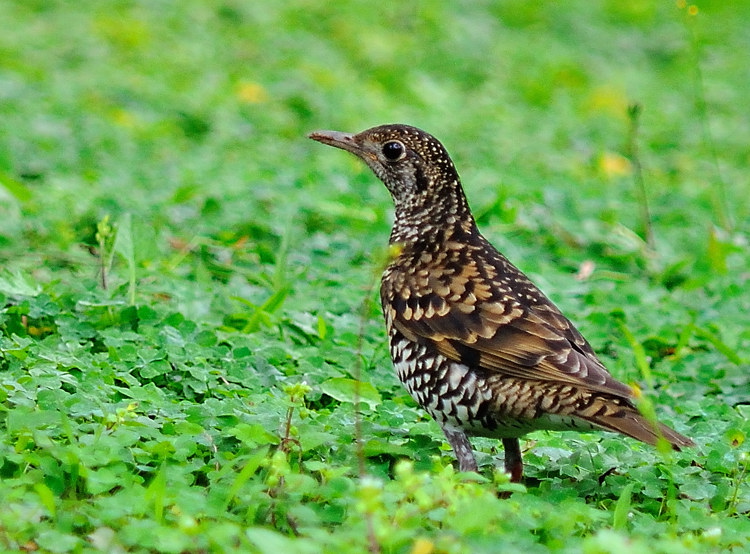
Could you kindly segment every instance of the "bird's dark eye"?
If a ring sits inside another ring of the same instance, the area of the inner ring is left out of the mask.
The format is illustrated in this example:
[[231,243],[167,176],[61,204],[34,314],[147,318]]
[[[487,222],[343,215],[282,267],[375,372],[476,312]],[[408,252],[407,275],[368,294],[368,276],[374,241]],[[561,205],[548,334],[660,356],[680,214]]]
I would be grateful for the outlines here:
[[396,141],[389,141],[384,144],[382,148],[382,152],[386,159],[390,161],[396,161],[400,160],[405,157],[406,149],[402,142]]

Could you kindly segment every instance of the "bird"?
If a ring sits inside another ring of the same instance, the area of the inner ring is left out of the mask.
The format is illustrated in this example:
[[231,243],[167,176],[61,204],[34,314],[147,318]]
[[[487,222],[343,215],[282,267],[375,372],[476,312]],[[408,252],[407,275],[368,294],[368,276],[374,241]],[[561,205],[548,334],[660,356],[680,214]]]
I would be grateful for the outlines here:
[[504,469],[512,483],[524,480],[520,438],[535,430],[604,430],[619,433],[655,446],[662,437],[676,450],[695,445],[691,439],[662,424],[646,418],[637,410],[635,389],[615,379],[599,359],[590,344],[555,304],[480,233],[471,211],[457,171],[445,147],[431,134],[407,124],[386,124],[354,134],[335,131],[314,131],[308,138],[356,154],[386,186],[394,202],[395,216],[389,241],[391,257],[382,274],[380,294],[390,353],[397,376],[417,403],[439,424],[463,472],[477,472],[478,467],[469,437],[480,436],[501,439],[504,449]]

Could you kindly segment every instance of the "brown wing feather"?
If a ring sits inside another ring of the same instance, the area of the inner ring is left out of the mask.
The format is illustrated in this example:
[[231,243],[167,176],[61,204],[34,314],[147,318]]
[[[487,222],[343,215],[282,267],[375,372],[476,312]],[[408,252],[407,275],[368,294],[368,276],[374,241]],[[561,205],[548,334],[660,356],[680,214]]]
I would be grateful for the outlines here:
[[[428,264],[420,271],[400,272],[394,263],[383,282],[383,305],[395,327],[406,337],[421,343],[429,343],[444,356],[477,367],[524,379],[565,383],[624,398],[632,398],[631,388],[613,378],[601,363],[588,343],[567,318],[519,271],[486,243],[452,250],[462,258],[431,260],[440,264]],[[489,253],[491,258],[480,257]]]
[[497,326],[491,336],[484,337],[473,331],[471,319],[458,316],[454,312],[449,316],[434,316],[408,321],[395,314],[393,324],[404,336],[421,343],[429,342],[443,355],[451,359],[518,378],[567,383],[618,396],[632,397],[631,389],[613,378],[593,355],[576,348],[576,344],[559,332],[546,328],[545,336],[539,336],[536,329],[531,328],[521,319]]

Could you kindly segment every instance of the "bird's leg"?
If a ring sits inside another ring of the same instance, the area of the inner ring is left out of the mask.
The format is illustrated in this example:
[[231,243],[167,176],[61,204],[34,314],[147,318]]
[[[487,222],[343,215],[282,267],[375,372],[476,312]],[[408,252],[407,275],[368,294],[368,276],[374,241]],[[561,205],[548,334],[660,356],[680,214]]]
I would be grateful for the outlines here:
[[478,467],[473,454],[472,447],[465,432],[460,428],[447,425],[443,425],[442,428],[445,435],[454,452],[459,464],[459,470],[463,472],[473,471],[477,473]]
[[519,438],[503,438],[502,441],[504,449],[505,461],[505,470],[510,476],[510,482],[517,483],[521,482],[523,475],[523,465],[520,447]]

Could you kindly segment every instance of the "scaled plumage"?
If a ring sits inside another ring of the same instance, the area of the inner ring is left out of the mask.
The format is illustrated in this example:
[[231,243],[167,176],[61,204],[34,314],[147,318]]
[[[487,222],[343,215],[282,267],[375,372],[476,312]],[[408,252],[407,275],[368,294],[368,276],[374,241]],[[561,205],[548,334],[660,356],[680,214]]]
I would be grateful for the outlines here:
[[519,437],[533,430],[602,429],[618,432],[654,445],[661,435],[676,449],[693,445],[691,440],[663,425],[649,423],[633,405],[633,389],[613,378],[596,356],[589,343],[550,300],[479,233],[451,159],[441,143],[424,131],[401,124],[378,126],[355,135],[331,131],[312,132],[310,138],[358,155],[386,185],[394,200],[396,217],[390,239],[398,253],[383,272],[381,298],[393,362],[399,377],[415,400],[441,425],[463,471],[478,469],[466,434],[501,438],[505,449],[505,466],[514,481],[521,480],[522,470]]

